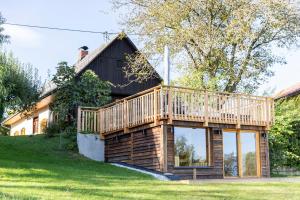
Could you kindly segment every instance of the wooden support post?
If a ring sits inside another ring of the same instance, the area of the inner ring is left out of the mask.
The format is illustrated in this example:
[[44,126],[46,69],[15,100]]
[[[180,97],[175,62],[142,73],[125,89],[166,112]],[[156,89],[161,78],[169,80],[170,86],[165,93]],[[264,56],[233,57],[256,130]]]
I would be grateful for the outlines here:
[[193,168],[193,180],[196,180],[197,178],[197,172],[196,168]]
[[257,176],[260,177],[261,177],[261,171],[262,167],[261,166],[261,161],[260,163],[261,159],[260,144],[261,143],[260,140],[261,135],[260,132],[257,132],[256,135],[256,158],[257,172]]
[[240,119],[241,121],[240,107],[240,95],[237,95],[237,120],[236,129],[240,129],[241,128],[241,124]]
[[168,135],[167,131],[167,127],[168,128],[166,123],[164,121],[161,126],[161,137],[160,141],[161,145],[160,144],[161,148],[161,153],[160,164],[161,168],[160,166],[162,172],[166,172],[168,171],[167,160],[167,133]]
[[208,110],[208,93],[206,90],[205,92],[204,107],[204,116],[205,114],[204,118],[204,122],[203,126],[207,127],[208,125],[208,113],[209,115]]
[[206,128],[207,134],[207,148],[205,149],[208,149],[207,154],[207,162],[210,167],[211,165],[211,139],[210,128]]
[[82,107],[78,106],[77,115],[77,132],[80,133],[81,131],[81,108]]
[[237,160],[238,164],[238,173],[239,177],[242,177],[243,176],[242,171],[242,153],[241,144],[240,135],[240,131],[238,130],[236,134],[238,135],[236,135],[237,137],[236,139],[237,143],[237,147],[238,161]]

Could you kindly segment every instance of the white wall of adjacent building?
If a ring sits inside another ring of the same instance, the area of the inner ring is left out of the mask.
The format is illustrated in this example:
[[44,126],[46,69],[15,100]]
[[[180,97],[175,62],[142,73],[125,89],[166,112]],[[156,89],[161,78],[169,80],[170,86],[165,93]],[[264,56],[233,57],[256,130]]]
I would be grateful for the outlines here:
[[12,133],[9,135],[14,136],[17,131],[20,136],[21,133],[22,128],[25,128],[25,135],[32,135],[33,129],[33,118],[31,117],[29,118],[24,118],[11,125],[10,133]]
[[44,119],[48,120],[47,121],[47,125],[49,123],[50,115],[51,112],[48,107],[46,107],[44,108],[39,110],[32,116],[25,118],[27,117],[25,117],[20,120],[16,122],[11,125],[10,134],[11,136],[15,136],[15,135],[18,130],[19,135],[21,135],[21,132],[24,127],[25,129],[25,135],[33,135],[33,121],[34,116],[38,118],[38,132],[34,134],[40,133],[38,134],[42,133],[41,126]]

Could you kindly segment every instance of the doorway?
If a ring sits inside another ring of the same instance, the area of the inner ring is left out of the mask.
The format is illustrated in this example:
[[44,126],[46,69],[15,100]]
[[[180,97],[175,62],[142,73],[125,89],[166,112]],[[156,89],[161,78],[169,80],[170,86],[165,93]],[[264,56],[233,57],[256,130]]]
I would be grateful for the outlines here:
[[260,177],[260,168],[259,145],[259,133],[254,131],[250,131],[224,130],[223,133],[223,145],[224,173],[224,177]]
[[34,117],[33,120],[33,134],[39,133],[38,132],[38,117]]

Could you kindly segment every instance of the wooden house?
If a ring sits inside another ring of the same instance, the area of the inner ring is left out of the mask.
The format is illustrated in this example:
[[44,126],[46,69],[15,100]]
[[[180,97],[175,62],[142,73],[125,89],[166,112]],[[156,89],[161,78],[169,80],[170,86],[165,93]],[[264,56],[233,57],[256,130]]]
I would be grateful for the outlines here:
[[105,142],[105,161],[110,162],[121,162],[162,172],[174,174],[183,179],[200,178],[249,177],[270,177],[268,138],[268,131],[273,122],[274,103],[272,98],[231,93],[225,93],[197,90],[186,88],[160,85],[107,105],[99,109],[86,108],[80,107],[78,111],[78,132],[86,131],[99,133]]

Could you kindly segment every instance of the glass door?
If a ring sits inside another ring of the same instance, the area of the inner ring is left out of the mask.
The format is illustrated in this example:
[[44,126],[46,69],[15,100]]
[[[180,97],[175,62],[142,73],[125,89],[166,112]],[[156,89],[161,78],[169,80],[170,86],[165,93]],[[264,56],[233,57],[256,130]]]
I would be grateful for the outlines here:
[[253,132],[241,132],[240,135],[241,150],[241,154],[242,160],[241,159],[242,171],[242,176],[245,177],[251,177],[259,175],[256,173],[258,172],[257,167],[258,169],[257,156],[256,148],[257,133]]
[[251,131],[228,131],[224,130],[223,133],[223,145],[224,167],[224,177],[255,177],[260,176],[260,169],[259,146],[259,136],[257,132]]
[[227,177],[237,177],[238,175],[238,163],[237,144],[237,133],[235,132],[231,132],[225,131],[227,132],[223,132],[223,145],[224,165],[224,176]]

